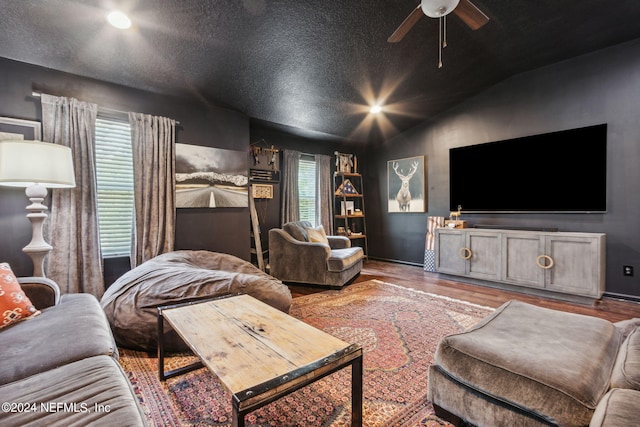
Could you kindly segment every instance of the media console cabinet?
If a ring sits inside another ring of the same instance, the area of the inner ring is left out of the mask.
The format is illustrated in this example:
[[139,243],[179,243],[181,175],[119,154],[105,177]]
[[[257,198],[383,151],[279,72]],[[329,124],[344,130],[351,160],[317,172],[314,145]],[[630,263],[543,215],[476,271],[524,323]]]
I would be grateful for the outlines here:
[[435,232],[436,272],[463,277],[473,283],[481,284],[543,296],[548,296],[578,302],[592,302],[602,297],[605,285],[605,233],[555,232],[496,229],[459,229],[437,228]]

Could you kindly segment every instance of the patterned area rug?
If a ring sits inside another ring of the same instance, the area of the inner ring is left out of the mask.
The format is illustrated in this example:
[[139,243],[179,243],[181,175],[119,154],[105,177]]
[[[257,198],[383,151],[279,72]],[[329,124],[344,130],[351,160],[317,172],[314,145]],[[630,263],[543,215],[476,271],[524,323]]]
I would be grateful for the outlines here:
[[[329,291],[295,298],[290,314],[345,341],[359,343],[364,349],[363,405],[364,427],[450,426],[433,414],[433,409],[426,396],[428,371],[437,344],[443,336],[467,329],[489,313],[493,309],[417,291],[371,279],[337,291]],[[120,363],[128,376],[150,421],[157,426],[231,426],[231,408],[230,397],[211,373],[205,368],[160,383],[157,373],[157,357],[146,353],[120,349]],[[351,413],[350,368],[346,368],[247,415],[245,425],[255,427],[338,427],[349,426]],[[194,360],[193,356],[181,354],[169,358],[166,369],[172,369]]]

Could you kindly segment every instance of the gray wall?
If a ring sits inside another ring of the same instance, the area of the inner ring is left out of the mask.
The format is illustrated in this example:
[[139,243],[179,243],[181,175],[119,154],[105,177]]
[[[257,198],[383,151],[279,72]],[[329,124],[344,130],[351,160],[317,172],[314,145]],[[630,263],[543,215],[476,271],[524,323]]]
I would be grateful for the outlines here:
[[[374,257],[416,264],[422,264],[427,215],[448,216],[448,148],[603,123],[608,123],[608,212],[604,214],[569,214],[465,215],[465,219],[472,223],[542,227],[557,227],[563,231],[603,232],[607,234],[607,293],[640,296],[640,222],[637,218],[640,210],[640,126],[640,41],[635,41],[511,78],[442,115],[372,149],[362,147],[340,148],[345,152],[361,152],[360,161],[364,177],[370,254]],[[332,151],[337,146],[306,146],[313,143],[303,138],[290,140],[256,127],[250,131],[249,120],[244,114],[197,101],[160,95],[75,76],[0,58],[0,115],[40,121],[40,103],[29,96],[34,89],[94,102],[106,107],[169,116],[183,123],[176,139],[180,142],[246,151],[250,141],[263,137],[278,147],[278,139],[291,148],[317,153]],[[225,252],[249,259],[249,215],[246,209],[213,210],[199,209],[178,211],[176,247],[180,249],[206,249]],[[416,155],[427,155],[428,212],[424,214],[387,214],[386,209],[386,161]],[[0,250],[0,260],[11,262],[20,276],[31,273],[31,261],[20,250],[30,239],[30,224],[25,217],[27,200],[22,190],[0,187],[0,233],[4,238]],[[636,277],[622,277],[622,265],[636,266]]]
[[[375,157],[369,165],[375,172],[370,175],[368,188],[375,189],[375,194],[368,196],[370,251],[373,257],[422,264],[427,215],[449,216],[448,151],[451,147],[469,145],[604,123],[608,123],[608,143],[607,174],[608,210],[607,214],[537,214],[463,215],[471,224],[492,224],[497,226],[556,227],[561,231],[602,232],[607,234],[607,260],[606,289],[607,293],[640,296],[640,149],[640,41],[635,41],[512,77],[442,115],[382,144],[375,152]],[[428,214],[387,214],[385,203],[387,160],[415,156],[427,155]],[[622,277],[622,265],[635,265],[636,277]],[[544,165],[540,165],[540,173],[544,174]]]
[[[85,78],[31,65],[0,58],[0,116],[41,121],[40,100],[30,97],[33,90],[77,98],[84,101],[94,102],[103,107],[125,111],[133,111],[170,117],[181,122],[176,134],[177,142],[191,144],[246,151],[249,144],[249,118],[243,114],[199,101],[196,93],[192,100],[156,94]],[[176,230],[176,249],[205,249],[233,254],[244,259],[249,259],[249,217],[248,208],[228,208],[224,209],[179,209],[177,213]],[[26,217],[25,207],[28,203],[24,190],[0,187],[0,235],[4,237],[0,249],[0,261],[9,261],[16,273],[22,276],[32,274],[31,260],[21,250],[31,239],[31,226]],[[118,276],[127,265],[120,262],[115,268],[106,267],[107,275]]]

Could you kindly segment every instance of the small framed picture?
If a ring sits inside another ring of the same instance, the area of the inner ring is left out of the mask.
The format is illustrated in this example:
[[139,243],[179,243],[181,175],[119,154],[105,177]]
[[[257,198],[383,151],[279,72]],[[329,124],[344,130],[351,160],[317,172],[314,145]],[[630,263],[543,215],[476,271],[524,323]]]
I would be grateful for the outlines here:
[[27,120],[4,117],[0,117],[0,140],[41,140],[41,123],[36,121]]
[[251,185],[252,197],[255,199],[273,199],[273,185],[269,184],[261,184],[253,183]]
[[342,201],[341,204],[341,214],[342,216],[349,215],[353,215],[354,211],[354,202],[352,201]]

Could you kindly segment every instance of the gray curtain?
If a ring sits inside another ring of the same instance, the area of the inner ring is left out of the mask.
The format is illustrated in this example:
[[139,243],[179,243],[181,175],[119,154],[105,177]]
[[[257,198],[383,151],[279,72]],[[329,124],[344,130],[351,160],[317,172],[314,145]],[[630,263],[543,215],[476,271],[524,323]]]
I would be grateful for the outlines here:
[[301,153],[297,151],[284,149],[283,168],[282,207],[282,224],[299,220],[298,176],[298,170]]
[[317,176],[317,187],[316,224],[321,224],[327,235],[333,235],[333,220],[334,216],[333,211],[333,180],[331,166],[331,157],[326,155],[315,155]]
[[175,121],[171,119],[131,112],[129,116],[132,134],[134,170],[134,189],[135,209],[131,262],[132,268],[156,256],[173,250],[175,238]]
[[53,248],[46,261],[47,276],[58,283],[64,293],[87,292],[100,298],[104,291],[102,259],[100,247],[97,208],[97,196],[95,162],[95,125],[97,113],[97,105],[76,100],[72,98],[57,97],[43,94],[41,99],[43,118],[43,141],[69,146],[72,150],[75,173],[76,188],[51,190],[51,212],[46,231],[47,237]]

